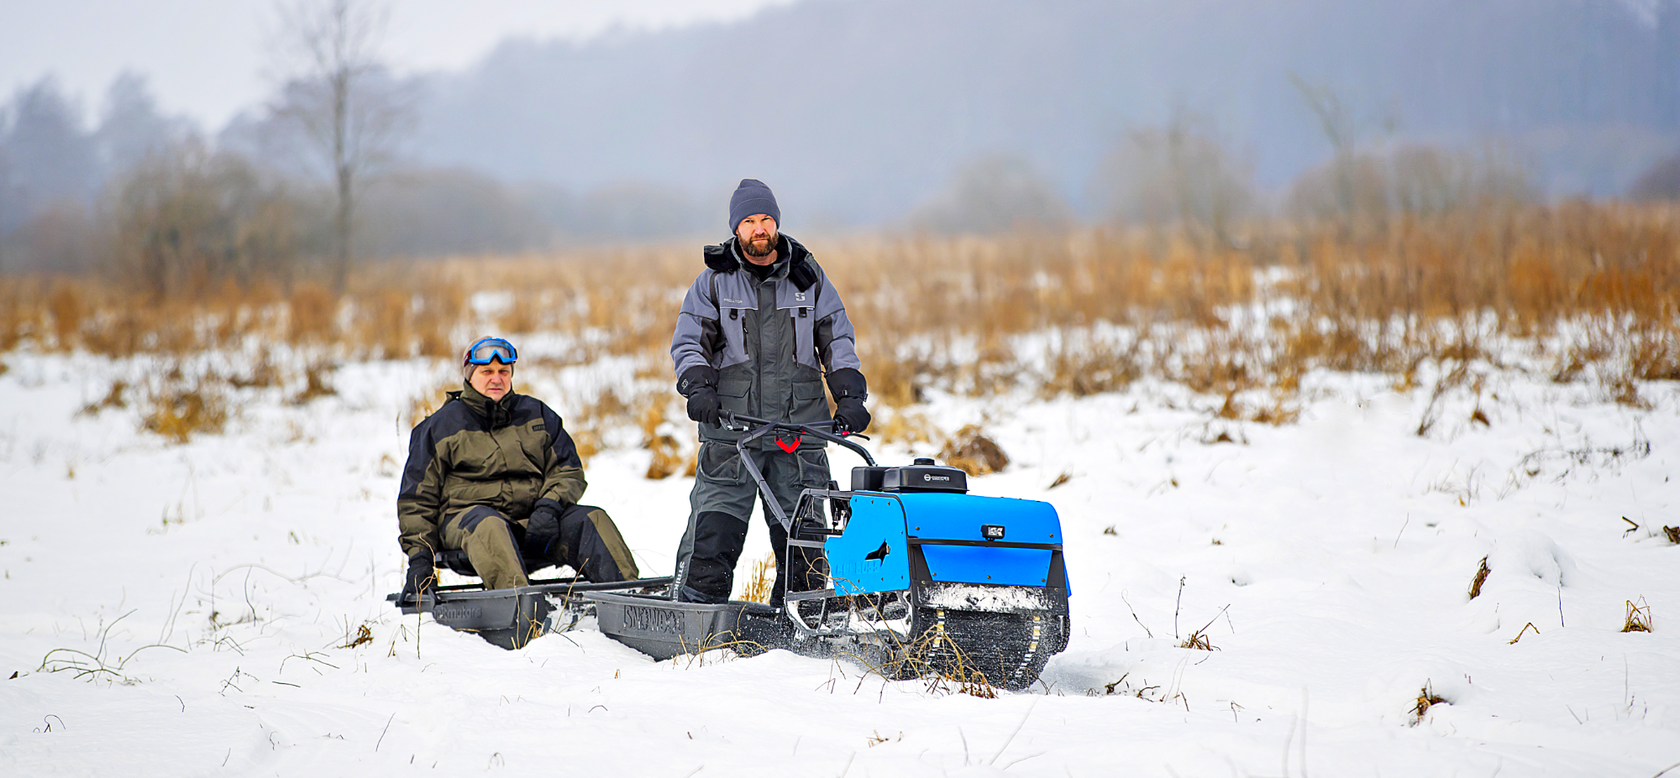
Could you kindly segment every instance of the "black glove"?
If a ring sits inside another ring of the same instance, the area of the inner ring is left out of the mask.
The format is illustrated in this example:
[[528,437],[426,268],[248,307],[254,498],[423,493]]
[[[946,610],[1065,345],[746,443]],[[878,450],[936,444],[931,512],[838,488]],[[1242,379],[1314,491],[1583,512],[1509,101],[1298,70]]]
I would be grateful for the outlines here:
[[690,419],[700,423],[721,426],[720,419],[720,402],[715,389],[710,387],[704,387],[696,391],[688,397],[687,406],[687,413]]
[[435,569],[430,557],[415,557],[410,560],[403,589],[400,595],[400,602],[407,603],[417,602],[419,595],[432,592],[436,581]]
[[718,371],[707,365],[697,365],[686,370],[679,378],[677,385],[678,392],[685,397],[691,396],[694,391],[703,387],[716,388],[718,381]]
[[835,433],[842,435],[863,433],[871,422],[871,416],[865,407],[861,399],[850,397],[837,399],[834,417],[835,421]]
[[865,377],[857,370],[850,367],[828,372],[827,382],[835,400],[835,431],[838,435],[864,433],[872,418],[863,404],[867,396],[867,385]]
[[679,377],[677,388],[680,394],[687,398],[687,413],[690,419],[694,421],[720,427],[720,403],[716,390],[718,379],[718,371],[706,365],[698,365],[688,369]]
[[560,527],[557,513],[551,507],[543,506],[533,511],[529,518],[526,526],[525,541],[526,548],[547,559],[560,534]]

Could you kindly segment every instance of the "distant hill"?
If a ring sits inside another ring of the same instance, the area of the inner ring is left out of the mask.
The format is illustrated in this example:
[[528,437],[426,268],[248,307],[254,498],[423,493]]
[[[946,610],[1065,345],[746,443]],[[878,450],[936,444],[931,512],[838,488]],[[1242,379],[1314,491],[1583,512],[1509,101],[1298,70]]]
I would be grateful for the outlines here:
[[470,71],[430,77],[418,153],[428,163],[476,168],[506,180],[542,182],[579,190],[627,182],[686,191],[714,208],[721,229],[726,194],[740,177],[762,177],[790,204],[788,224],[849,226],[892,219],[937,191],[963,161],[988,152],[1024,152],[1078,208],[1090,210],[1090,171],[1128,129],[1163,124],[1177,107],[1208,116],[1232,145],[1252,156],[1260,185],[1274,190],[1328,156],[1330,147],[1290,74],[1336,93],[1366,141],[1390,137],[1468,144],[1496,138],[1527,152],[1552,192],[1619,193],[1652,162],[1680,146],[1680,1],[1660,0],[1630,6],[1618,0],[912,0],[807,0],[734,23],[614,36],[581,44],[511,40]]

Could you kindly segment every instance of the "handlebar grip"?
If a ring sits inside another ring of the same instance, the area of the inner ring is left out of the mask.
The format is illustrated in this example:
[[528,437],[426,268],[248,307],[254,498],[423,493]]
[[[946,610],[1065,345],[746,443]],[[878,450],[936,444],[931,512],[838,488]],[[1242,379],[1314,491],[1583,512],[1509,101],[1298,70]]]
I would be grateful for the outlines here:
[[752,428],[751,424],[763,425],[769,422],[742,415],[737,415],[730,411],[723,410],[719,414],[719,421],[722,428],[732,431],[745,431]]

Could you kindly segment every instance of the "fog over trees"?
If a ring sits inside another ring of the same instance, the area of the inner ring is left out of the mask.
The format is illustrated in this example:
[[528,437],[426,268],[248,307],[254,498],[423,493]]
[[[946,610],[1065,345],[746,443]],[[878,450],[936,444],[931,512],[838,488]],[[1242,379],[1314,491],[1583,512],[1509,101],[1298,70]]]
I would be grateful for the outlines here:
[[1474,147],[1494,138],[1526,156],[1548,194],[1620,195],[1647,166],[1680,147],[1680,4],[1666,0],[1631,5],[1614,0],[1274,0],[1262,3],[1221,0],[910,0],[810,0],[737,23],[573,43],[508,42],[474,70],[435,77],[419,140],[420,154],[509,178],[537,178],[583,189],[627,177],[679,186],[715,200],[742,175],[756,175],[797,199],[804,224],[870,224],[893,218],[933,196],[973,158],[996,153],[1025,154],[1083,214],[1095,215],[1100,205],[1087,186],[1093,167],[1137,131],[1168,126],[1179,110],[1192,112],[1252,165],[1257,187],[1275,193],[1335,153],[1297,80],[1333,94],[1344,107],[1353,144],[1425,143]]
[[[209,265],[237,274],[283,249],[329,266],[334,256],[436,256],[540,249],[562,243],[719,236],[729,190],[741,177],[759,177],[777,189],[791,233],[868,228],[981,232],[1109,219],[1155,227],[1180,223],[1201,241],[1225,240],[1233,223],[1260,213],[1312,219],[1431,212],[1481,198],[1677,197],[1680,142],[1680,0],[1273,0],[1263,3],[1222,0],[805,0],[739,21],[648,32],[622,32],[580,43],[508,40],[473,68],[398,79],[371,59],[361,71],[385,90],[411,97],[399,131],[353,188],[354,214],[324,206],[347,185],[308,160],[281,125],[300,82],[291,80],[223,128],[197,127],[156,103],[141,74],[124,73],[98,99],[64,94],[50,75],[0,100],[0,271],[85,269],[98,263],[115,235],[141,235],[118,212],[155,182],[174,197],[184,182],[216,182],[234,200],[206,236],[247,241]],[[286,232],[257,240],[228,219]]]
[[50,75],[16,92],[0,109],[0,271],[60,269],[77,270],[89,267],[98,249],[90,226],[95,199],[106,181],[131,169],[149,153],[179,141],[190,131],[186,122],[161,116],[142,76],[124,72],[110,86],[97,122],[90,123],[74,100],[62,92]]

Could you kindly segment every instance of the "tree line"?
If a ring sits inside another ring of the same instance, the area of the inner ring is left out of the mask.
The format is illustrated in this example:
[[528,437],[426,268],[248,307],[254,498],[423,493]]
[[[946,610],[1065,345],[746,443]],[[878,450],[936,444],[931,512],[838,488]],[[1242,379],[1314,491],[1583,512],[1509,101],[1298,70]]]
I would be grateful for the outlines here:
[[[0,272],[102,272],[155,298],[180,297],[225,284],[291,283],[307,275],[342,289],[357,258],[459,256],[540,251],[564,244],[717,235],[722,193],[701,196],[665,183],[623,181],[577,193],[553,184],[500,180],[471,169],[413,165],[405,147],[419,120],[423,82],[396,77],[379,56],[385,6],[371,0],[298,0],[282,7],[278,36],[286,74],[266,101],[211,136],[189,121],[162,113],[142,77],[125,73],[113,82],[91,122],[50,77],[20,90],[0,108]],[[1360,122],[1335,90],[1291,76],[1294,103],[1275,110],[1296,113],[1318,127],[1331,150],[1328,158],[1277,192],[1257,186],[1252,155],[1210,118],[1178,104],[1162,122],[1121,131],[1073,197],[1061,189],[1069,177],[1042,175],[1042,160],[1015,153],[985,153],[954,165],[941,189],[884,225],[888,230],[975,233],[1051,228],[1092,219],[1179,233],[1202,246],[1240,245],[1242,224],[1265,218],[1337,223],[1358,234],[1379,231],[1394,219],[1542,198],[1529,158],[1498,144],[1453,147],[1400,141],[1368,120]],[[1644,197],[1680,197],[1680,162],[1654,168],[1633,191]],[[1665,42],[1679,28],[1665,9],[1657,26]]]

